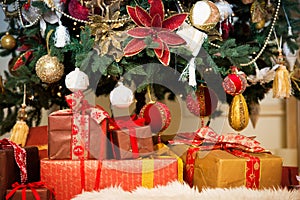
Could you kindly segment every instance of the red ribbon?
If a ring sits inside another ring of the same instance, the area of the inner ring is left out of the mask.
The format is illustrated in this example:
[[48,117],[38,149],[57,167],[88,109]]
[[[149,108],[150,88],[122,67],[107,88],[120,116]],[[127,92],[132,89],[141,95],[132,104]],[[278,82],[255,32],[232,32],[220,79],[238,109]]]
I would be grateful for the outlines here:
[[11,192],[6,195],[6,200],[8,200],[14,195],[17,190],[22,189],[22,200],[26,200],[26,189],[31,189],[32,193],[36,200],[40,200],[40,197],[36,189],[42,188],[46,188],[54,195],[50,195],[50,199],[52,199],[52,196],[55,196],[55,192],[52,190],[46,187],[44,183],[40,181],[38,182],[34,182],[25,184],[21,184],[17,182],[16,181],[13,185],[12,183],[13,190],[12,188]]
[[119,130],[125,128],[126,128],[129,130],[129,134],[131,145],[132,152],[133,158],[138,158],[139,156],[138,140],[137,139],[135,127],[140,126],[144,126],[145,122],[145,119],[143,118],[137,118],[136,115],[134,115],[129,118],[128,116],[128,120],[121,120],[109,119],[109,129],[110,131],[115,130]]

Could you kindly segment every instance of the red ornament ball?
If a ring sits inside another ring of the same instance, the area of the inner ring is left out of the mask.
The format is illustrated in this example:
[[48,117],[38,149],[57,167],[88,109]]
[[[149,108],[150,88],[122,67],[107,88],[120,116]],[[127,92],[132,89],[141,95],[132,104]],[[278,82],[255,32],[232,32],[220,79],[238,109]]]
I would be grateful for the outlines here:
[[69,4],[68,5],[68,10],[71,16],[77,19],[82,20],[88,20],[89,11],[88,8],[80,4],[80,2],[76,0],[71,0]]
[[206,86],[200,85],[195,93],[195,95],[193,94],[188,94],[186,98],[186,105],[189,111],[196,116],[200,116],[202,117],[209,116],[216,110],[218,102],[218,98],[215,92],[211,89]]
[[145,119],[145,124],[150,126],[153,133],[158,133],[163,131],[169,127],[171,120],[171,116],[169,108],[164,104],[159,102],[150,102],[143,107],[140,112],[140,117]]
[[230,74],[223,80],[222,85],[224,89],[224,91],[228,94],[232,95],[232,96],[240,94],[244,92],[246,88],[247,84],[247,81],[244,75],[240,74],[239,74],[234,73]]

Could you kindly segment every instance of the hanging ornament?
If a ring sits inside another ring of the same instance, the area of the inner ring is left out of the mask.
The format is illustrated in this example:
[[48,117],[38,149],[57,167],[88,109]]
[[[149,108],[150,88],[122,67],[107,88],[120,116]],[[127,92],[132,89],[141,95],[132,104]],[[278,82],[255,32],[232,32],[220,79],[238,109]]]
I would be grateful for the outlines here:
[[233,14],[232,5],[230,5],[227,1],[223,0],[220,1],[215,3],[215,4],[217,7],[219,11],[220,15],[220,20],[221,22],[227,19]]
[[228,118],[230,126],[236,131],[240,131],[247,127],[249,121],[249,117],[248,108],[244,97],[242,94],[245,90],[247,85],[247,81],[245,76],[243,73],[239,72],[235,66],[232,66],[231,69],[232,73],[227,76],[223,81],[222,85],[226,93],[231,95],[234,96],[229,108]]
[[65,82],[66,87],[72,92],[80,91],[84,91],[88,88],[89,84],[89,79],[87,75],[78,68],[75,68],[75,70],[66,75]]
[[180,80],[181,80],[188,74],[189,85],[196,87],[197,83],[196,82],[196,74],[195,72],[196,68],[195,59],[199,52],[205,39],[207,38],[207,34],[201,31],[186,23],[183,23],[182,25],[177,32],[177,34],[181,36],[186,42],[186,45],[187,49],[191,51],[193,56],[190,60],[186,68],[184,69],[182,75],[181,73]]
[[169,108],[164,104],[160,102],[154,101],[152,99],[151,95],[150,86],[148,86],[147,91],[148,96],[150,101],[145,105],[144,105],[140,111],[139,115],[140,117],[145,119],[145,124],[149,125],[151,127],[152,133],[158,134],[158,139],[160,143],[160,137],[161,133],[169,127],[171,120],[171,114]]
[[216,25],[220,20],[220,13],[218,8],[214,3],[210,1],[205,0],[203,1],[199,1],[194,4],[190,11],[190,20],[192,25],[197,28],[203,31],[208,32],[216,26]]
[[251,122],[254,128],[255,128],[258,120],[260,111],[260,107],[259,103],[252,101],[251,102],[249,105],[249,114]]
[[59,21],[59,25],[56,29],[54,37],[54,45],[59,48],[61,48],[70,43],[70,36],[68,31],[66,27],[62,25],[61,21]]
[[256,28],[259,29],[263,28],[265,24],[265,22],[267,15],[267,11],[265,9],[265,1],[261,2],[257,0],[255,0],[252,4],[250,9],[251,17],[251,21],[256,24]]
[[26,143],[27,137],[29,132],[29,128],[27,124],[26,125],[27,114],[25,109],[26,107],[26,86],[24,83],[24,87],[23,104],[22,102],[21,108],[18,112],[18,118],[16,123],[12,129],[11,132],[10,140],[18,144],[22,147],[24,147]]
[[242,94],[238,94],[234,96],[232,101],[230,105],[228,116],[229,121],[229,125],[235,130],[237,131],[241,131],[247,127],[249,120],[249,116],[247,104],[243,95]]
[[232,95],[232,96],[240,94],[244,92],[246,88],[247,84],[247,81],[244,74],[239,72],[235,66],[232,66],[231,69],[232,73],[225,77],[222,83],[222,85],[226,93]]
[[49,38],[53,30],[52,30],[48,32],[47,39],[46,38],[48,54],[43,56],[40,58],[38,60],[35,68],[37,76],[44,82],[50,84],[56,82],[60,80],[64,73],[64,65],[59,62],[57,57],[52,56],[50,55],[49,44]]
[[68,10],[71,16],[77,19],[82,20],[88,20],[89,11],[88,8],[82,5],[81,5],[80,1],[76,0],[70,0],[69,4],[68,5]]
[[189,111],[196,116],[204,117],[209,116],[216,110],[218,102],[218,98],[214,91],[210,88],[201,84],[197,89],[195,93],[195,98],[193,94],[188,94],[186,98],[186,105]]
[[[29,24],[33,24],[32,25],[37,23],[37,19],[38,21],[41,17],[41,13],[42,14],[39,8],[32,6],[32,4],[30,0],[28,0],[28,2],[23,5],[21,9],[22,16]],[[23,24],[23,21],[22,22]]]
[[15,48],[16,46],[16,40],[13,36],[8,33],[10,32],[5,32],[7,33],[3,36],[2,36],[1,40],[1,44],[2,48],[9,50],[11,50]]
[[116,87],[110,92],[110,101],[112,106],[114,106],[118,108],[127,108],[133,103],[134,97],[132,90],[125,86],[124,85],[121,78],[119,82],[118,82]]
[[275,36],[278,47],[278,52],[279,54],[276,62],[277,62],[276,66],[278,66],[275,75],[273,82],[272,91],[273,89],[273,98],[289,98],[291,94],[291,81],[289,76],[289,72],[286,67],[285,64],[284,58],[282,52],[281,46],[282,42],[282,36],[279,43],[276,34],[276,32],[274,31]]

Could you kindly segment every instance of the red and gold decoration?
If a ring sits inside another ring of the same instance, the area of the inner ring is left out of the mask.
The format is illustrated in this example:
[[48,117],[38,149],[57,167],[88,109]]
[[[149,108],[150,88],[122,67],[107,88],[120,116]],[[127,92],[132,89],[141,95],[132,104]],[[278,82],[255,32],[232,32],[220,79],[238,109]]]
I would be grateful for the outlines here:
[[[272,155],[260,145],[260,143],[253,138],[247,137],[243,135],[231,133],[218,135],[215,131],[208,127],[202,127],[193,133],[179,133],[170,143],[175,145],[170,148],[177,152],[184,150],[184,152],[180,154],[185,166],[184,180],[192,187],[195,186],[200,190],[206,187],[219,187],[223,188],[244,186],[248,188],[256,189],[260,188],[271,187],[280,185],[282,165],[282,158]],[[272,180],[268,179],[272,175]],[[230,169],[237,169],[235,170],[228,170]]]
[[218,102],[218,98],[214,91],[210,88],[206,86],[202,85],[200,85],[197,89],[195,93],[194,92],[195,96],[192,94],[188,94],[186,98],[186,105],[190,112],[196,116],[204,117],[209,116],[216,110]]
[[58,58],[54,56],[51,56],[50,53],[49,47],[48,45],[50,36],[53,31],[54,30],[52,30],[48,32],[48,33],[46,41],[47,41],[47,46],[48,54],[43,56],[40,58],[38,60],[35,68],[37,76],[41,79],[41,81],[49,84],[54,83],[60,80],[62,77],[64,73],[64,66],[63,64],[59,62]]
[[232,128],[237,131],[241,131],[247,127],[249,120],[249,116],[248,107],[245,99],[243,95],[241,94],[237,94],[239,95],[235,95],[230,105],[229,110],[228,117],[229,123]]
[[223,81],[222,85],[226,93],[231,95],[234,96],[230,105],[229,110],[228,117],[229,123],[232,128],[237,131],[240,131],[247,127],[249,120],[249,114],[247,104],[245,99],[243,95],[242,94],[245,90],[247,85],[247,81],[244,74],[238,71],[236,67],[232,65],[231,69],[232,73],[227,76]]
[[150,1],[150,6],[149,13],[139,6],[133,7],[127,5],[127,11],[132,20],[138,27],[131,29],[127,32],[129,36],[134,38],[128,43],[124,49],[124,54],[127,58],[135,55],[139,53],[147,47],[147,45],[144,39],[147,38],[151,38],[152,42],[159,46],[153,49],[158,59],[164,66],[168,66],[170,61],[170,55],[169,46],[176,46],[184,44],[185,40],[175,33],[173,31],[177,29],[185,20],[188,14],[176,14],[169,17],[165,19],[165,12],[163,2],[160,0],[158,1]]
[[24,87],[23,102],[21,108],[18,112],[18,118],[16,123],[12,129],[11,132],[10,140],[15,143],[18,144],[23,147],[25,146],[27,138],[29,131],[29,127],[26,122],[27,117],[26,108],[26,86],[24,83]]
[[287,70],[281,48],[280,47],[278,51],[279,53],[277,61],[278,67],[279,68],[277,68],[273,82],[273,98],[289,98],[291,95],[291,79],[290,81],[289,71]]
[[150,126],[153,133],[158,133],[158,134],[165,130],[169,127],[171,120],[171,114],[169,109],[166,104],[164,104],[160,102],[155,101],[151,101],[142,108],[140,112],[140,117],[145,119],[145,124],[151,125]]
[[251,17],[252,23],[255,23],[257,29],[262,29],[265,25],[266,20],[267,16],[267,11],[265,9],[265,2],[261,2],[257,0],[255,0],[251,5],[250,11],[251,13]]
[[17,43],[16,44],[16,40],[12,35],[11,36],[9,32],[5,32],[7,33],[5,35],[1,37],[1,44],[2,48],[9,50],[11,50],[15,48]]
[[220,13],[218,8],[214,3],[210,1],[205,0],[203,1],[199,1],[194,4],[190,11],[190,20],[192,25],[198,29],[202,30],[203,31],[208,32],[215,27],[220,20]]

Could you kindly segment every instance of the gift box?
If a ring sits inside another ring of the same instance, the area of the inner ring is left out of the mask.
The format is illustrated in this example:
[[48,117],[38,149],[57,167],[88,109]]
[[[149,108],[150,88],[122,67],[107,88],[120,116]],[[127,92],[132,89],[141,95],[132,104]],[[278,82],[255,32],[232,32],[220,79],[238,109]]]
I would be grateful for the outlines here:
[[56,200],[63,200],[70,199],[84,190],[85,191],[97,190],[113,186],[119,186],[128,191],[134,190],[137,186],[142,186],[151,188],[160,185],[164,185],[171,181],[182,180],[182,163],[180,159],[169,157],[160,158],[150,159],[150,158],[126,160],[81,160],[41,160],[41,178],[49,187],[53,187],[56,193]]
[[106,159],[106,149],[108,141],[106,132],[107,128],[107,120],[105,119],[98,124],[96,120],[88,115],[79,116],[85,121],[88,127],[82,140],[77,137],[72,131],[77,131],[74,128],[74,113],[69,109],[62,110],[56,111],[50,114],[48,118],[48,157],[51,159],[77,159],[79,155],[75,153],[78,152],[83,151],[87,154],[85,158],[88,159]]
[[[5,195],[7,189],[11,188],[12,184],[16,182],[21,182],[21,174],[20,169],[15,160],[14,153],[14,149],[10,148],[6,148],[8,149],[0,149],[0,199],[4,199]],[[26,153],[26,159],[27,163],[26,167],[27,171],[27,181],[30,182],[35,182],[40,180],[40,162],[39,158],[38,149],[37,147],[25,147]]]
[[128,159],[148,156],[153,153],[154,149],[153,148],[154,144],[153,143],[151,127],[148,125],[144,125],[144,119],[140,119],[132,120],[132,118],[118,118],[120,119],[109,120],[109,137],[111,142],[112,148],[112,154],[113,158],[118,159]]
[[216,134],[210,127],[203,127],[193,133],[179,133],[176,138],[169,142],[173,145],[171,148],[177,155],[181,157],[184,163],[184,180],[191,186],[197,186],[200,190],[203,188],[214,188],[219,187],[224,188],[245,186],[245,187],[253,189],[279,187],[281,182],[282,166],[283,161],[281,157],[273,155],[268,151],[261,147],[259,142],[252,137],[248,137],[238,134],[231,133],[227,134]]
[[[200,191],[203,188],[225,188],[245,186],[249,188],[249,181],[256,179],[252,188],[274,188],[279,187],[281,183],[282,163],[282,158],[266,153],[246,153],[252,156],[259,159],[259,162],[253,165],[254,169],[251,169],[251,167],[247,166],[248,157],[240,157],[224,150],[213,150],[209,151],[199,151],[195,152],[195,157],[194,164],[192,164],[193,175],[192,179],[189,178],[188,169],[192,165],[187,163],[187,157],[193,155],[188,155],[188,151],[182,154],[181,158],[182,158],[186,170],[184,170],[184,180],[189,183],[192,181],[191,185],[197,186]],[[251,172],[248,175],[247,171]]]
[[39,151],[39,155],[40,159],[47,158],[48,156],[48,127],[46,126],[39,126],[37,127],[30,127],[28,136],[27,137],[26,145],[24,146],[35,146],[37,147]]
[[[34,200],[38,199],[43,200],[50,200],[55,199],[54,191],[48,189],[48,188],[33,185],[36,183],[32,183],[31,186],[26,189],[27,186],[21,187],[20,189],[16,190],[12,189],[8,189],[6,192],[6,199],[11,200],[24,200],[22,199],[30,200]],[[23,198],[23,194],[22,194],[25,190],[25,198]],[[18,187],[17,185],[16,187]]]

